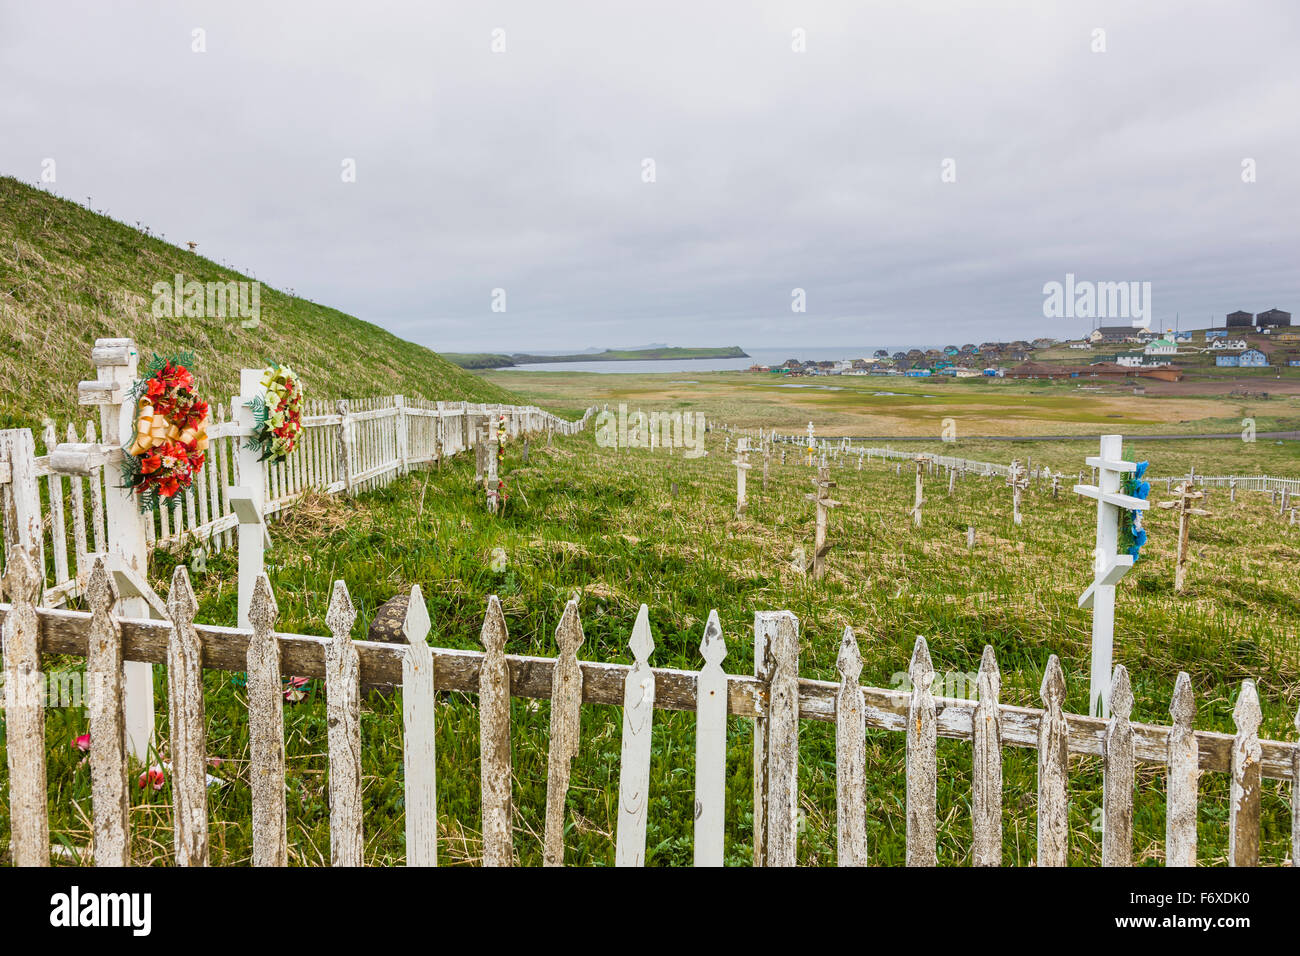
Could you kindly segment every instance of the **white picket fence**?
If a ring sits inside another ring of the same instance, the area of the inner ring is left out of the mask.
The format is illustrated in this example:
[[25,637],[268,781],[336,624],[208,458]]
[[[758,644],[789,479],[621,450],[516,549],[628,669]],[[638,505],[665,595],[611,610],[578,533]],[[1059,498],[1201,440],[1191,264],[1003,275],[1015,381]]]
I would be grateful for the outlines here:
[[1292,479],[1268,476],[1203,476],[1198,474],[1194,476],[1194,483],[1203,486],[1227,487],[1234,484],[1239,491],[1257,491],[1269,493],[1286,491],[1293,495],[1300,495],[1300,479]]
[[582,747],[580,709],[584,705],[624,707],[615,859],[621,865],[641,865],[645,858],[646,822],[655,788],[677,783],[649,780],[654,710],[695,711],[695,865],[724,863],[727,716],[753,720],[754,864],[794,866],[800,838],[799,727],[804,719],[835,723],[837,844],[839,865],[865,865],[868,861],[865,734],[868,727],[906,735],[906,862],[914,866],[938,865],[937,738],[965,740],[973,746],[971,859],[975,865],[1000,865],[1003,846],[1003,748],[1029,748],[1038,751],[1037,865],[1065,866],[1069,853],[1068,791],[1071,754],[1100,756],[1104,767],[1102,865],[1132,864],[1134,775],[1141,764],[1167,768],[1166,863],[1185,867],[1197,863],[1198,775],[1229,773],[1229,864],[1259,863],[1262,780],[1290,781],[1292,789],[1292,864],[1300,859],[1300,744],[1259,739],[1260,710],[1253,682],[1243,682],[1234,714],[1236,735],[1195,730],[1191,679],[1180,674],[1171,708],[1172,727],[1131,722],[1133,700],[1124,666],[1114,669],[1109,720],[1065,713],[1065,678],[1055,655],[1046,662],[1039,709],[1001,703],[999,671],[991,648],[985,648],[975,700],[934,696],[935,671],[924,638],[916,640],[907,690],[860,686],[861,657],[851,628],[841,636],[838,683],[799,678],[799,621],[788,611],[758,612],[754,624],[755,672],[751,677],[724,673],[726,642],[713,613],[700,646],[705,663],[700,672],[650,667],[654,645],[644,605],[631,634],[632,666],[577,659],[584,639],[576,598],[567,604],[556,631],[556,658],[505,655],[506,623],[497,599],[489,599],[478,652],[428,647],[429,619],[419,587],[412,589],[403,645],[351,641],[355,613],[343,582],[336,582],[323,637],[275,632],[277,608],[268,578],[258,578],[248,629],[195,624],[195,601],[184,566],[177,568],[167,600],[168,620],[123,619],[114,614],[113,576],[98,557],[87,588],[88,612],[39,607],[39,581],[21,551],[6,572],[12,603],[0,606],[3,622],[12,859],[19,865],[45,865],[51,858],[41,653],[87,657],[94,863],[130,864],[132,835],[122,698],[124,661],[167,664],[175,860],[182,866],[209,862],[203,669],[247,672],[253,864],[287,864],[283,672],[324,679],[327,695],[331,860],[336,866],[364,863],[360,684],[400,687],[403,696],[406,862],[430,866],[438,862],[435,693],[478,694],[484,865],[509,865],[517,860],[512,804],[510,697],[551,700],[543,859],[547,865],[562,865],[571,762]]
[[[1238,491],[1280,492],[1287,491],[1294,495],[1300,495],[1300,478],[1286,478],[1262,475],[1250,476],[1205,476],[1194,473],[1190,475],[1165,477],[1145,476],[1153,484],[1159,481],[1179,481],[1191,477],[1195,485],[1228,487],[1234,483]],[[1010,465],[924,452],[937,468],[951,469],[963,473],[986,477],[998,476],[1007,477],[1010,473]],[[817,447],[819,454],[824,444],[827,450],[842,447],[844,455],[854,455],[885,460],[912,460],[919,454],[915,449],[901,450],[890,447],[872,447],[856,445],[839,438],[818,438]],[[768,439],[778,443],[806,446],[806,437],[769,432]],[[760,434],[753,429],[736,428],[724,425],[718,427],[724,431],[748,436]],[[1042,469],[1035,467],[1030,477],[1039,477]],[[1134,442],[1141,442],[1141,436],[1129,436]]]
[[[437,401],[398,395],[336,401],[308,400],[304,409],[304,431],[295,450],[283,464],[262,464],[267,519],[283,511],[310,489],[328,494],[354,493],[382,486],[412,469],[436,463],[475,446],[480,425],[506,415],[508,437],[540,433],[573,434],[584,429],[593,411],[571,422],[536,407]],[[5,553],[18,539],[37,549],[47,582],[42,603],[59,607],[82,592],[90,569],[88,556],[108,550],[104,496],[120,484],[116,464],[92,453],[80,453],[80,461],[60,462],[54,454],[60,442],[94,448],[97,438],[96,424],[88,421],[83,426],[47,424],[41,436],[45,454],[37,455],[35,437],[27,429],[0,431],[0,495],[15,505],[6,509]],[[147,515],[145,534],[150,548],[197,541],[216,551],[231,544],[238,521],[229,501],[229,489],[240,485],[238,424],[231,415],[238,398],[224,404],[213,401],[207,461],[176,510]],[[9,512],[36,509],[35,521],[18,522]]]

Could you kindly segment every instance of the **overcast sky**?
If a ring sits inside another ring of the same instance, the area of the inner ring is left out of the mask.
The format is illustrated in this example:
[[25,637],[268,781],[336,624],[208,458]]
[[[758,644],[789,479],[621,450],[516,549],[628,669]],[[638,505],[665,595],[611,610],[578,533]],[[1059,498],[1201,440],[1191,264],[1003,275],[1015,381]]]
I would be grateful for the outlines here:
[[[479,351],[645,345],[833,346],[1075,335],[1092,322],[1043,317],[1043,283],[1065,279],[1151,281],[1156,324],[1200,327],[1234,309],[1300,311],[1300,3],[1279,2],[961,3],[537,2],[84,2],[0,0],[0,172],[34,183],[53,157],[57,192],[199,247],[201,253],[438,349]],[[807,312],[791,312],[793,289],[805,289]],[[506,312],[492,312],[493,289],[505,289]],[[1243,183],[1243,160],[1254,160],[1256,182]],[[356,182],[342,181],[347,158],[355,160]]]

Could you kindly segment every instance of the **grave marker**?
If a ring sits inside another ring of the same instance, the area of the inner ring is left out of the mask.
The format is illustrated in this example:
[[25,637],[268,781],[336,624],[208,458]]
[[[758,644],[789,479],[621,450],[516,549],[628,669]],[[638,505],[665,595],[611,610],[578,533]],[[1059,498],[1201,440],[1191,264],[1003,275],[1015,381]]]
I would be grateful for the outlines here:
[[817,489],[816,493],[805,495],[806,499],[814,502],[817,508],[813,563],[812,569],[814,580],[823,577],[825,557],[829,547],[826,542],[829,509],[839,506],[840,502],[832,500],[829,496],[830,489],[836,487],[836,482],[830,480],[828,469],[823,465],[819,470],[817,477],[811,480]]
[[1190,515],[1207,516],[1211,513],[1201,508],[1191,506],[1193,502],[1204,498],[1204,492],[1193,490],[1189,482],[1184,482],[1177,490],[1178,497],[1174,500],[1158,503],[1160,509],[1177,509],[1179,521],[1178,528],[1178,544],[1175,579],[1175,593],[1184,592],[1186,577],[1186,568],[1189,552]]
[[736,499],[736,507],[735,515],[738,519],[747,511],[747,498],[746,479],[747,471],[752,467],[748,461],[748,448],[747,439],[741,437],[737,442],[737,448],[736,457],[732,463],[736,468],[737,474]]
[[1115,584],[1133,567],[1134,555],[1117,553],[1121,513],[1125,510],[1141,511],[1149,508],[1149,501],[1120,493],[1123,475],[1137,472],[1137,464],[1122,460],[1122,435],[1101,436],[1099,456],[1085,459],[1099,476],[1099,485],[1076,485],[1073,491],[1097,501],[1096,543],[1093,581],[1079,598],[1078,606],[1093,608],[1090,696],[1090,714],[1109,718],[1109,688],[1112,672]]

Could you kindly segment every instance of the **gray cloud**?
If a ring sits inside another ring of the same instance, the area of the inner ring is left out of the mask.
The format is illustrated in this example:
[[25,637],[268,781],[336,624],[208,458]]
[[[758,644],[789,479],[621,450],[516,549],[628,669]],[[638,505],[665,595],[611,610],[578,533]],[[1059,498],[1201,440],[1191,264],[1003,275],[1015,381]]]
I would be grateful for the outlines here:
[[[1299,16],[1290,2],[1041,4],[673,3],[638,6],[602,3],[325,3],[11,4],[0,12],[0,171],[33,182],[45,157],[57,159],[56,192],[153,228],[265,279],[439,349],[502,349],[646,344],[847,345],[1072,334],[1087,324],[1042,317],[1042,285],[1072,272],[1082,279],[1152,281],[1157,322],[1199,324],[1233,309],[1296,308],[1300,77],[1294,59]],[[807,289],[808,313],[790,313],[791,288]],[[507,289],[509,312],[489,312],[493,288]],[[340,182],[343,158],[356,158],[357,183]],[[1244,157],[1258,162],[1258,183],[1240,181]],[[791,52],[791,30],[807,30],[807,53]],[[192,29],[206,30],[207,53],[191,53]],[[956,160],[957,182],[940,182],[941,161]],[[656,160],[657,182],[640,181],[644,157]],[[491,53],[492,29],[505,30],[506,53]],[[1089,50],[1096,27],[1106,30],[1106,53]]]

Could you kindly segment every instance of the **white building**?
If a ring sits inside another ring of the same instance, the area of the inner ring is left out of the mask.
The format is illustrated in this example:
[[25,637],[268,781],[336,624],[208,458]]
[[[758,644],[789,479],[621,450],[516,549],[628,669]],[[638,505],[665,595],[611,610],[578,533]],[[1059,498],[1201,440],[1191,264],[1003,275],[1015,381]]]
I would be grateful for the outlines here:
[[1248,346],[1246,341],[1242,340],[1234,340],[1221,338],[1213,340],[1209,346],[1209,351],[1240,351],[1245,350]]

